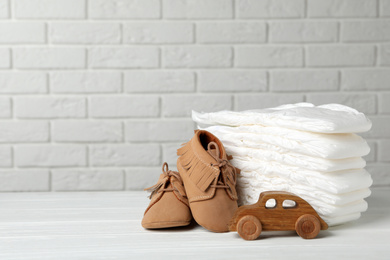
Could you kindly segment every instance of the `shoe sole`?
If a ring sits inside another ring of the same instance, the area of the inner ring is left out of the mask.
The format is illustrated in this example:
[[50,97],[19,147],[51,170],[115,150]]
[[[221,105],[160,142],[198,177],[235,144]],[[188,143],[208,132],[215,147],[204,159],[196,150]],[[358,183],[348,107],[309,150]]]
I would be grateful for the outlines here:
[[190,225],[191,221],[185,222],[180,222],[174,221],[176,222],[156,222],[146,223],[142,223],[142,226],[147,229],[156,229],[167,228],[178,227]]

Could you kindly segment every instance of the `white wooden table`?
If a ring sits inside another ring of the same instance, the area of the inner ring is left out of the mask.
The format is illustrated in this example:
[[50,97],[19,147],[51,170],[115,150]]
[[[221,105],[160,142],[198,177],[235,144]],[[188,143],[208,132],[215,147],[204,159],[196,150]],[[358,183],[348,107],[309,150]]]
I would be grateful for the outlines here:
[[143,212],[148,203],[147,192],[88,192],[66,193],[0,193],[0,260],[17,259],[138,259],[242,259],[303,259],[309,258],[322,259],[390,259],[390,188],[376,188],[368,199],[369,210],[357,221],[331,228],[326,231],[322,231],[316,239],[310,240],[301,239],[293,232],[263,232],[257,241],[244,241],[235,233],[212,233],[195,224],[188,227],[155,231],[144,230],[140,224]]

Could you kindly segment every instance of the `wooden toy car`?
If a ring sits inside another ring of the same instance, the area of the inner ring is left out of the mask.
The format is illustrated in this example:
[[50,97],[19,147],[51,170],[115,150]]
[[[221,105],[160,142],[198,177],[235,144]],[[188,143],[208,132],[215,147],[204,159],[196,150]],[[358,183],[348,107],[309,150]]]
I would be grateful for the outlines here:
[[[238,233],[244,240],[254,240],[259,236],[262,230],[267,231],[275,231],[296,230],[299,236],[305,239],[311,239],[316,237],[320,230],[326,230],[328,226],[308,203],[301,198],[291,193],[280,191],[267,191],[260,194],[258,202],[252,205],[245,205],[238,208],[235,213],[229,225],[229,231],[238,231]],[[273,201],[275,205],[269,206],[268,204]]]

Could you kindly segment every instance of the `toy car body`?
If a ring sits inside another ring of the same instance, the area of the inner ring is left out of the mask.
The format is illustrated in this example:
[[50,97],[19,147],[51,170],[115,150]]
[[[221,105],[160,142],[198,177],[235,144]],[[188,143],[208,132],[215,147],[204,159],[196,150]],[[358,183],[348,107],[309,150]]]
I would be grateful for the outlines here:
[[[302,238],[309,239],[316,237],[320,230],[324,230],[328,228],[328,226],[311,206],[303,199],[291,193],[280,191],[267,191],[260,194],[258,202],[252,205],[245,205],[238,208],[235,213],[229,225],[229,231],[238,231],[238,234],[243,238],[247,240],[252,240],[257,238],[260,234],[262,230],[269,231],[295,230]],[[266,202],[275,200],[275,206],[268,206]]]

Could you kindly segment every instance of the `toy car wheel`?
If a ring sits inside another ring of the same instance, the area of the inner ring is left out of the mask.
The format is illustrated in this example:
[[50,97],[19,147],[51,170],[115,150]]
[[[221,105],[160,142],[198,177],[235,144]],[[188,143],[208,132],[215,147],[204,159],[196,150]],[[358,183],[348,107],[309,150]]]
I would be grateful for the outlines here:
[[299,217],[295,224],[295,228],[298,235],[305,239],[310,239],[315,238],[318,234],[321,228],[320,222],[317,217],[314,216],[309,214],[306,214]]
[[254,216],[250,215],[246,215],[240,219],[237,225],[237,229],[238,233],[243,239],[248,240],[253,240],[257,238],[260,234],[262,230],[262,226],[260,221],[259,220],[259,219]]

